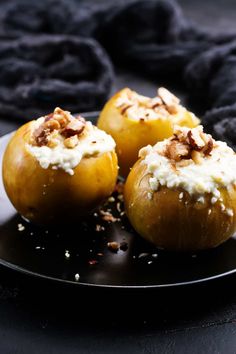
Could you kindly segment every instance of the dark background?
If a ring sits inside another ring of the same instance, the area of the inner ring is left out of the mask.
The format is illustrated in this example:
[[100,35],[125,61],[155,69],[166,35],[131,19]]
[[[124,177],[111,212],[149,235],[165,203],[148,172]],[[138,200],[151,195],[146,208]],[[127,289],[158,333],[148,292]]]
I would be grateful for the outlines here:
[[[147,290],[139,291],[98,290],[94,291],[77,290],[28,277],[0,267],[0,353],[120,353],[124,352],[135,353],[236,353],[236,277],[232,276],[207,284],[168,291],[151,291]],[[232,0],[217,0],[193,1],[183,0],[179,2],[187,16],[215,33],[222,31],[236,32],[236,2]],[[126,85],[144,94],[154,95],[157,87],[151,82],[127,72],[116,71],[116,79],[112,93]],[[3,117],[0,121],[0,136],[16,128],[20,123],[7,122],[7,117]],[[93,4],[95,0],[85,1]]]

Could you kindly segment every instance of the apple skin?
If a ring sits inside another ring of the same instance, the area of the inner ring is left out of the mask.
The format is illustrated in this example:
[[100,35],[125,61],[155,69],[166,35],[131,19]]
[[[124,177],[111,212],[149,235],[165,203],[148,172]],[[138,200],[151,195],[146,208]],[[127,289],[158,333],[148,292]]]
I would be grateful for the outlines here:
[[10,200],[18,212],[28,220],[40,224],[65,224],[76,223],[81,218],[85,217],[90,213],[106,198],[113,192],[116,183],[118,170],[116,153],[113,151],[90,157],[84,157],[74,169],[74,175],[70,175],[61,169],[54,170],[50,167],[46,169],[42,168],[36,158],[27,151],[26,146],[30,138],[30,121],[17,130],[9,142],[4,154],[3,161],[3,181],[6,192]]
[[[126,181],[124,189],[124,198],[126,214],[131,224],[140,236],[159,248],[169,251],[193,252],[212,248],[217,246],[232,237],[236,230],[236,189],[232,187],[230,191],[226,189],[220,190],[225,207],[233,210],[233,216],[231,216],[221,210],[219,202],[211,204],[211,195],[207,195],[203,204],[193,200],[188,193],[182,189],[169,189],[163,186],[157,191],[154,192],[151,201],[149,197],[150,190],[149,183],[150,174],[147,173],[145,165],[141,163],[143,159],[139,159],[132,169]],[[179,194],[183,191],[183,197],[180,201]]]
[[[167,119],[149,120],[145,121],[135,120],[128,118],[127,115],[123,116],[115,104],[118,98],[122,96],[125,91],[129,90],[128,88],[124,88],[108,100],[101,112],[99,116],[97,126],[112,136],[116,143],[116,150],[118,157],[118,161],[120,169],[119,172],[121,176],[126,177],[130,171],[130,169],[137,160],[138,158],[138,153],[141,148],[149,144],[152,145],[173,135],[173,123],[171,119]],[[193,118],[190,112],[186,111],[185,115],[176,120],[177,115],[173,115],[175,118],[175,124],[192,128],[198,125],[200,122],[197,118]]]

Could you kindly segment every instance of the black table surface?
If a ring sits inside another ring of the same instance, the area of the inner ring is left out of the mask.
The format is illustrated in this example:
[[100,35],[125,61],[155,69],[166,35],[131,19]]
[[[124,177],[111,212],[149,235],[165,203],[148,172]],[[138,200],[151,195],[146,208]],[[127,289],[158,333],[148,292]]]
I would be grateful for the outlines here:
[[[78,289],[37,279],[0,267],[0,353],[153,353],[236,353],[236,276],[232,275],[226,278],[213,281],[204,284],[173,289],[135,290],[102,289],[92,290]],[[183,0],[179,2],[183,7],[187,15],[213,31],[226,30],[230,32],[235,27],[236,5],[235,0],[222,0],[192,1]],[[113,92],[124,86],[128,86],[148,95],[152,95],[156,89],[153,83],[123,71],[117,71],[117,76]],[[8,121],[7,117],[0,120],[0,136],[17,128],[21,123]]]

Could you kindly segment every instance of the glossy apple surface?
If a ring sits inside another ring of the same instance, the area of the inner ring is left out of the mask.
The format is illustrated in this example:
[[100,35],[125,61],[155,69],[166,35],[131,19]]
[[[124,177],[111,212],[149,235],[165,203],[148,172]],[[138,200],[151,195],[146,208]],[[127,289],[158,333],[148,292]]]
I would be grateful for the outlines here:
[[[178,189],[169,189],[163,186],[150,197],[149,179],[150,175],[146,172],[146,168],[141,159],[136,162],[127,179],[124,190],[124,197],[126,213],[132,225],[139,235],[159,248],[171,251],[197,251],[216,247],[231,237],[236,232],[236,191],[234,187],[229,191],[225,189],[220,190],[225,207],[233,211],[233,216],[222,211],[219,203],[211,204],[211,195],[206,196],[204,204],[194,201],[186,191]],[[180,201],[179,195],[183,191],[183,197]]]
[[25,145],[29,142],[30,136],[30,126],[31,122],[20,127],[11,139],[4,154],[3,163],[3,180],[6,192],[10,200],[19,213],[26,218],[31,221],[42,224],[50,224],[78,222],[80,218],[86,216],[106,198],[113,192],[116,183],[118,167],[117,166],[117,157],[114,151],[104,153],[100,155],[82,158],[81,162],[74,169],[74,175],[70,175],[63,170],[59,169],[55,170],[51,168],[43,169],[39,164],[35,157],[28,152]]

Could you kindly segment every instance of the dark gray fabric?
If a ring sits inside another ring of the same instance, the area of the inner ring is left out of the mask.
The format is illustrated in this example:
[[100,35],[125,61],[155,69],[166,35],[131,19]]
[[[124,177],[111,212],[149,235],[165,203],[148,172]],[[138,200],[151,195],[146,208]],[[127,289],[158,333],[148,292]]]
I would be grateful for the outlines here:
[[113,72],[111,64],[105,52],[95,40],[72,36],[64,35],[37,35],[37,37],[33,36],[24,36],[18,39],[12,40],[2,40],[0,43],[0,108],[1,116],[25,120],[37,117],[53,110],[56,106],[60,106],[73,112],[92,110],[100,107],[106,99],[110,89],[112,80]]
[[105,6],[82,4],[74,0],[45,0],[38,2],[31,2],[26,0],[2,1],[0,5],[0,65],[0,108],[3,116],[11,118],[28,119],[47,112],[57,104],[72,111],[80,111],[100,109],[109,95],[113,78],[112,63],[130,69],[148,77],[156,82],[169,83],[180,87],[203,113],[203,123],[208,131],[218,138],[225,140],[232,146],[236,146],[236,138],[232,132],[235,116],[236,70],[236,34],[213,35],[205,31],[185,17],[180,8],[174,0],[131,0],[127,2]]

